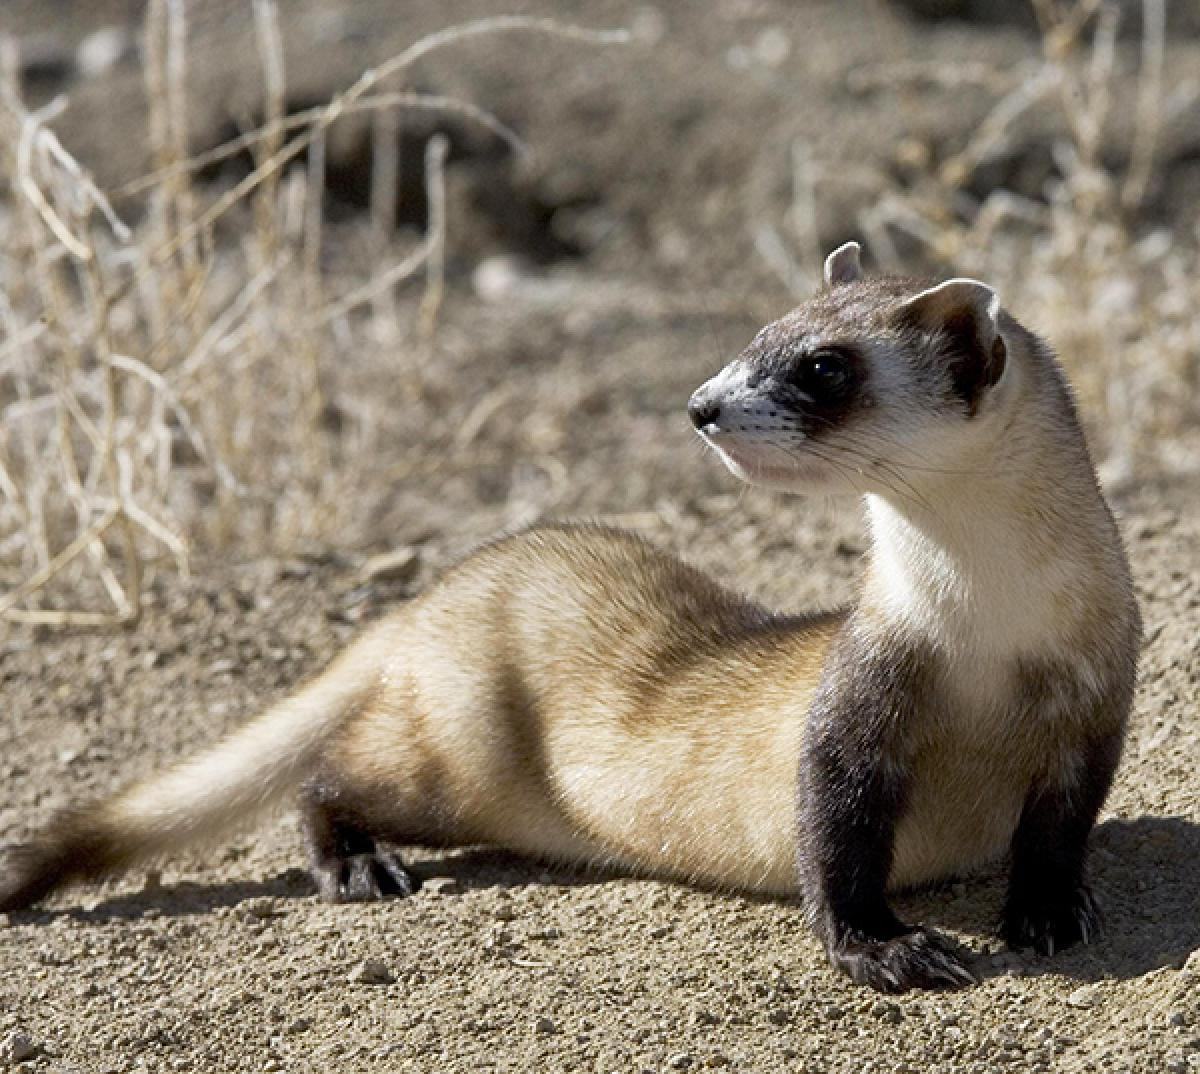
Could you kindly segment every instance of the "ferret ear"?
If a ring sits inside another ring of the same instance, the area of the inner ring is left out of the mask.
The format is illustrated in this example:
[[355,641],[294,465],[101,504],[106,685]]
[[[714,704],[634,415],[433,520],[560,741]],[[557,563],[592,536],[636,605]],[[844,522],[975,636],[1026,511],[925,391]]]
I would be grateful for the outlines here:
[[986,284],[969,278],[955,278],[920,293],[900,306],[900,315],[915,327],[943,340],[954,392],[967,405],[968,416],[975,416],[985,392],[999,381],[1006,367],[1007,348],[999,327],[1000,302],[996,292]]
[[860,261],[861,246],[856,242],[849,241],[832,252],[826,259],[824,265],[824,279],[827,286],[856,282],[863,276]]

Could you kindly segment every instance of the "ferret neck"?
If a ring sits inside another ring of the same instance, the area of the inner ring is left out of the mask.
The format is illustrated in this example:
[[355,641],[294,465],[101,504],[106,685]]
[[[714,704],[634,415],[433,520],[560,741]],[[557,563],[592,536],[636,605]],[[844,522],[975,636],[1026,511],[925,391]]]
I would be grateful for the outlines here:
[[865,501],[873,545],[863,592],[864,608],[949,650],[1013,654],[1055,647],[1073,633],[1073,617],[1087,613],[1080,605],[1095,589],[1094,575],[1114,542],[1110,519],[1087,469],[1068,457],[1051,470],[1026,469],[957,480],[940,488],[922,488],[922,499],[869,494]]

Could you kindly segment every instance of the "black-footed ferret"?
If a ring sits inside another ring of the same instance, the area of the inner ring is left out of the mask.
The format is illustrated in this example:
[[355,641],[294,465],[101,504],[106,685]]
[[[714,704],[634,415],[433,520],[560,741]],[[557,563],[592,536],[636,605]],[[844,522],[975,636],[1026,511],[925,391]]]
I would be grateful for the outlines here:
[[864,494],[872,541],[858,603],[837,615],[777,615],[629,534],[586,526],[545,526],[489,544],[358,640],[311,684],[198,757],[103,802],[65,813],[8,855],[0,875],[0,911],[22,909],[70,881],[98,876],[223,831],[287,792],[299,793],[314,877],[324,899],[364,900],[413,890],[394,845],[491,843],[549,860],[611,865],[733,889],[802,894],[807,913],[834,965],[882,991],[965,983],[971,976],[961,952],[936,932],[897,919],[886,891],[962,874],[1011,851],[1013,865],[1002,930],[1009,943],[1048,952],[1093,935],[1098,916],[1083,875],[1086,840],[1117,766],[1135,679],[1140,623],[1122,543],[1097,484],[1064,377],[1047,347],[1002,310],[992,289],[974,280],[863,279],[853,242],[829,255],[825,287],[809,302],[760,332],[744,353],[694,394],[688,410],[698,431],[740,479],[782,488],[855,491]]

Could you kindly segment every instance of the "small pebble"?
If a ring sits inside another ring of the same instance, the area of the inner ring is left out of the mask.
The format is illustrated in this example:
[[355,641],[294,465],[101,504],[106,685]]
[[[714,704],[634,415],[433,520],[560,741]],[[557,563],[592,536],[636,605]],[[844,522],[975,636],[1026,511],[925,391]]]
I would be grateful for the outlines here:
[[688,1053],[678,1053],[668,1059],[668,1064],[671,1069],[682,1070],[690,1068],[694,1063],[694,1059],[692,1055]]
[[1095,987],[1090,985],[1078,988],[1070,993],[1066,998],[1067,1005],[1080,1009],[1087,1009],[1096,1006],[1097,996]]
[[39,1051],[39,1047],[27,1033],[15,1029],[4,1041],[0,1048],[0,1060],[8,1064],[15,1064],[34,1057]]
[[366,958],[351,971],[349,978],[352,982],[367,984],[390,984],[394,979],[388,967],[382,960],[375,958]]
[[554,1021],[547,1017],[543,1016],[536,1019],[534,1023],[535,1032],[542,1035],[549,1035],[557,1032],[557,1028]]
[[79,72],[86,77],[96,77],[106,73],[136,51],[136,47],[133,36],[127,28],[113,25],[104,27],[92,32],[81,41],[76,50],[76,62]]
[[259,897],[246,900],[240,904],[239,908],[243,916],[257,920],[265,920],[280,916],[284,913],[277,900],[270,897]]
[[872,1012],[881,1020],[890,1024],[897,1024],[901,1022],[903,1018],[903,1011],[899,1005],[890,1001],[879,1001],[873,1008]]

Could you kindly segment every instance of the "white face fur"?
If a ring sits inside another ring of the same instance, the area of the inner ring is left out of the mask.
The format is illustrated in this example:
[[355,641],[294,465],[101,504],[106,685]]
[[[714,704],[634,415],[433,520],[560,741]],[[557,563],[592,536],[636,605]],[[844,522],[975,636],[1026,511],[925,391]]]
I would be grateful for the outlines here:
[[999,427],[1016,378],[995,292],[978,281],[957,278],[938,285],[889,277],[862,279],[856,243],[848,243],[831,254],[825,265],[826,287],[807,303],[761,331],[741,355],[693,393],[688,409],[697,431],[735,475],[748,482],[787,490],[899,494],[1002,461]]

